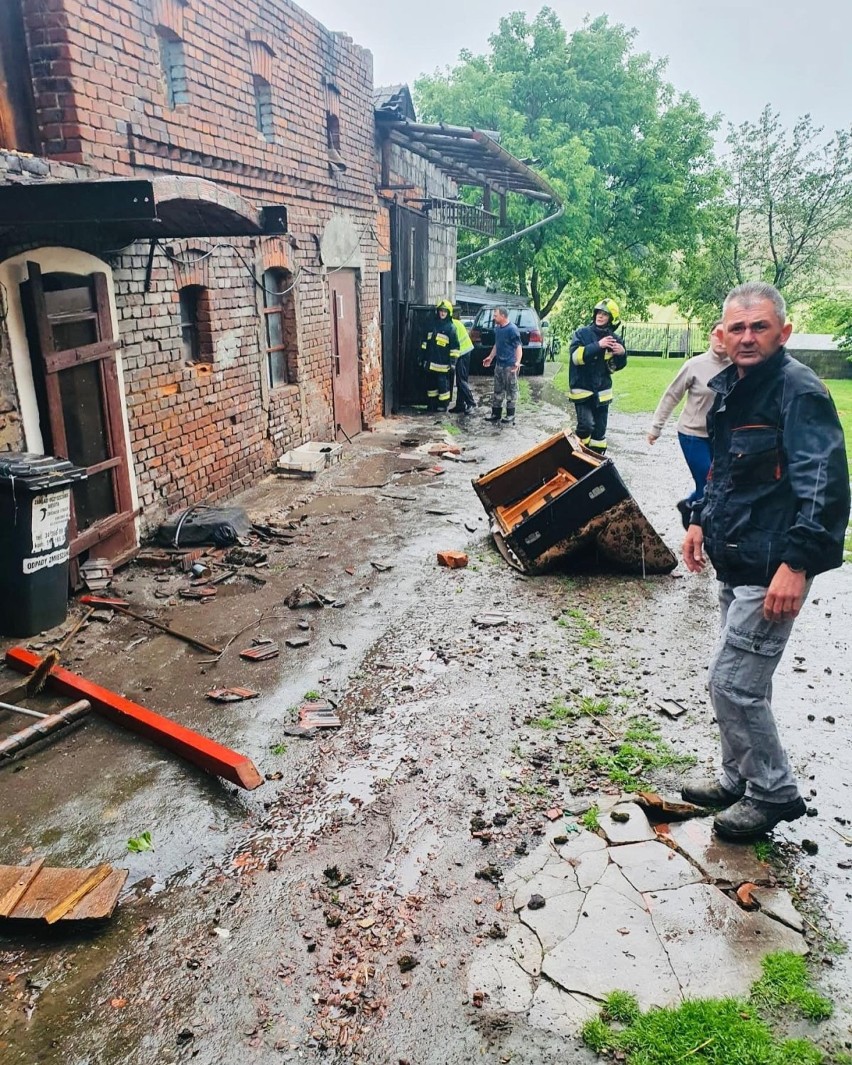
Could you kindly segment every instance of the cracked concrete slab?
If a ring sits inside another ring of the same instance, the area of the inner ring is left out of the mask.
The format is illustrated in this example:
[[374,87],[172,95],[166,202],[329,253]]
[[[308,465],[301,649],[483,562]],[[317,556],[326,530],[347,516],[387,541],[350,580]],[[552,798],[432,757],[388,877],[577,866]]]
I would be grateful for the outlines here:
[[599,881],[604,874],[610,862],[609,849],[586,852],[573,862],[577,883],[580,889],[587,890]]
[[591,998],[566,992],[548,981],[543,981],[536,990],[528,1019],[533,1027],[565,1036],[574,1035],[589,1020],[596,1016],[600,1009],[600,1003]]
[[[615,845],[628,844],[652,840],[656,838],[654,831],[642,809],[636,803],[620,803],[609,812],[604,814],[600,817],[600,827],[609,843]],[[614,814],[622,816],[627,816],[628,820],[623,822],[612,818]]]
[[542,973],[565,990],[600,999],[616,988],[635,995],[643,1008],[673,1004],[680,1000],[680,990],[667,955],[648,913],[611,889],[597,884],[588,892],[575,930],[552,949],[545,951]]
[[568,842],[557,847],[559,857],[566,860],[578,859],[583,855],[592,851],[604,851],[607,847],[606,841],[600,836],[585,830],[583,830],[569,838]]
[[487,1007],[514,1013],[527,1011],[532,1004],[534,992],[533,977],[523,969],[513,956],[508,940],[488,947],[473,960],[468,975],[468,993],[472,997],[476,991],[487,996]]
[[[615,989],[633,993],[643,1008],[675,1004],[687,998],[748,994],[766,954],[779,949],[807,953],[800,919],[788,893],[773,887],[757,887],[752,891],[761,911],[744,911],[720,886],[771,882],[771,868],[757,859],[752,849],[719,841],[712,835],[710,819],[658,827],[656,835],[639,807],[623,801],[613,806],[631,813],[627,823],[600,818],[611,839],[584,829],[554,847],[552,833],[505,878],[520,922],[511,926],[507,940],[486,947],[471,969],[471,989],[488,993],[488,1007],[514,1013],[527,1011],[531,1026],[562,1034],[575,1034],[596,1010],[596,1001]],[[525,908],[532,894],[541,894],[547,903],[539,910]]]
[[663,943],[684,998],[747,996],[752,983],[761,976],[761,960],[766,954],[776,951],[789,951],[804,955],[808,948],[801,935],[758,912],[746,912],[714,885],[700,883],[670,891],[649,893],[645,896],[653,925]]
[[512,957],[528,975],[535,977],[540,975],[543,956],[542,945],[537,935],[530,929],[522,924],[513,926],[508,932],[505,942]]
[[610,849],[611,860],[615,862],[631,885],[639,892],[670,890],[703,880],[701,872],[681,855],[664,844],[656,841],[646,841]]
[[574,931],[585,901],[585,894],[582,890],[556,896],[544,908],[537,910],[525,909],[519,912],[519,917],[538,937],[545,952],[552,950]]
[[761,913],[782,923],[797,932],[803,933],[805,926],[803,920],[796,910],[792,897],[786,890],[779,888],[771,888],[757,887],[752,892],[752,896],[759,905]]
[[504,892],[509,895],[513,895],[524,883],[537,874],[549,864],[556,866],[560,865],[560,859],[549,846],[538,847],[529,854],[523,857],[505,877],[503,885]]
[[619,893],[630,902],[642,909],[647,909],[643,895],[631,885],[617,865],[611,862],[598,883],[602,886],[607,887]]
[[[539,873],[534,876],[517,890],[514,896],[513,907],[516,911],[524,909],[528,904],[531,897],[536,894],[540,895],[546,900],[578,890],[578,882],[575,870],[570,863],[560,862],[558,866],[548,865]],[[607,858],[604,852],[603,857]]]
[[722,841],[712,832],[712,818],[703,818],[667,825],[667,836],[672,840],[683,855],[699,868],[706,878],[720,884],[728,884],[737,887],[744,883],[763,885],[771,884],[773,878],[770,866],[759,860],[750,846]]

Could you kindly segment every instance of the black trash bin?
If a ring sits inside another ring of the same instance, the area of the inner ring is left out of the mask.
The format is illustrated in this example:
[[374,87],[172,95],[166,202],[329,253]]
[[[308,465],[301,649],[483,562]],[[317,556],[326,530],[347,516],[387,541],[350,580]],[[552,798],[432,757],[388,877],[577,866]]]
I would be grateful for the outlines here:
[[0,452],[0,635],[27,637],[61,624],[67,615],[69,579],[69,527],[72,483],[86,479],[86,471],[63,459],[18,452]]

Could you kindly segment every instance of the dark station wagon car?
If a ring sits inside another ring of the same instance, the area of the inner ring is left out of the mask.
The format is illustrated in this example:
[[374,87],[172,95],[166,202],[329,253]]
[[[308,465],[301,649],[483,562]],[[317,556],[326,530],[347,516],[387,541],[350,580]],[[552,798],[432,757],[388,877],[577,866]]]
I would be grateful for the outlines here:
[[[546,352],[541,323],[537,312],[532,308],[509,308],[509,321],[517,326],[521,335],[522,352],[522,373],[529,375],[540,375],[544,372]],[[493,307],[485,307],[480,310],[470,331],[470,336],[474,346],[470,361],[470,372],[477,374],[493,373],[493,367],[483,368],[482,362],[489,354],[494,344],[494,335]]]

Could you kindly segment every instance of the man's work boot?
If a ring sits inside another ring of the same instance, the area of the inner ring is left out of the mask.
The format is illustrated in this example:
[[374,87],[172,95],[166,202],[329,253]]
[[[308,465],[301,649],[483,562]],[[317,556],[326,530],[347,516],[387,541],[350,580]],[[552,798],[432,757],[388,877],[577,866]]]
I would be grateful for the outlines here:
[[499,423],[501,419],[501,408],[492,408],[491,414],[484,419],[485,421],[495,423]]
[[793,821],[805,815],[806,807],[804,800],[800,797],[788,802],[777,803],[764,801],[745,796],[736,803],[716,816],[713,823],[713,828],[720,837],[737,842],[746,842],[765,835],[782,821]]
[[686,785],[682,788],[681,795],[684,801],[703,807],[728,807],[740,800],[745,792],[735,793],[729,791],[713,778],[705,778]]
[[515,421],[515,409],[511,407],[507,407],[506,416],[502,420],[503,424],[508,424],[513,425]]

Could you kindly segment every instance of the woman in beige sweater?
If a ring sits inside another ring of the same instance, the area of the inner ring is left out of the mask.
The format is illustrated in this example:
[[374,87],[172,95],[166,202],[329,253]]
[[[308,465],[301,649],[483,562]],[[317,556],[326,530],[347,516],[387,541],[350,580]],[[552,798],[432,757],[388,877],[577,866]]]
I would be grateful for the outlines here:
[[688,527],[692,504],[703,496],[711,461],[711,450],[706,424],[706,420],[715,395],[708,386],[708,382],[730,364],[723,344],[714,334],[721,322],[717,322],[711,329],[709,350],[684,362],[671,384],[661,398],[653,417],[651,427],[647,437],[649,444],[655,444],[666,422],[680,401],[686,395],[686,401],[676,426],[681,449],[695,483],[695,489],[689,496],[677,503],[684,527]]

